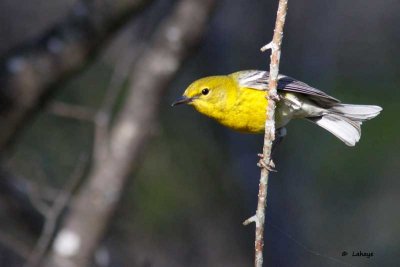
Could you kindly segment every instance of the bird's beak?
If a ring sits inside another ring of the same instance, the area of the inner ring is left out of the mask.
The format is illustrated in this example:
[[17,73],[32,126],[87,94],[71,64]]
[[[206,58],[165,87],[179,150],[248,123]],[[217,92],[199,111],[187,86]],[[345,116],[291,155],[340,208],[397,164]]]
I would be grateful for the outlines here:
[[179,98],[170,105],[173,107],[177,105],[190,103],[193,99],[194,98],[189,98],[185,96],[183,96]]

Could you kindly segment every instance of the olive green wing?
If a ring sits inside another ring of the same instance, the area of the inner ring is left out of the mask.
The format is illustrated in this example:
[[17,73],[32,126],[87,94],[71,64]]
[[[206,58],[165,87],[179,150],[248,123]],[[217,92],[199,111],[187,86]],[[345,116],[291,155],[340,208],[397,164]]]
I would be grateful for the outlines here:
[[[340,102],[339,100],[321,91],[302,82],[288,76],[282,75],[278,75],[278,90],[280,90],[303,94],[308,96],[312,100],[317,103],[321,106],[325,108],[331,107],[335,104]],[[240,86],[254,89],[259,90],[267,90],[268,88],[269,72],[265,71],[251,70],[246,71],[242,71],[232,74],[237,77],[237,79]]]

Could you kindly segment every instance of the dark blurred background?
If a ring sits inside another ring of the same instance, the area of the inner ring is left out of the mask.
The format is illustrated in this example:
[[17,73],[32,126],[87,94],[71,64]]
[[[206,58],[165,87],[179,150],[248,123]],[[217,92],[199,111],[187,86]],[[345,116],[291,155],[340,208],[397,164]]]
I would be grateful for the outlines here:
[[[304,121],[293,121],[288,128],[288,135],[278,149],[275,162],[278,171],[270,176],[265,235],[265,266],[398,266],[400,253],[400,193],[400,143],[398,122],[400,94],[400,62],[397,49],[400,45],[400,1],[339,1],[315,0],[311,1],[290,1],[284,37],[280,71],[316,87],[348,103],[375,104],[383,107],[383,112],[375,119],[364,124],[361,141],[353,148],[348,147],[324,130]],[[263,140],[262,135],[243,135],[226,129],[188,107],[171,108],[170,103],[179,96],[190,82],[205,75],[223,74],[246,69],[268,69],[270,55],[260,53],[259,48],[271,40],[278,1],[218,1],[202,37],[181,66],[161,98],[155,124],[150,131],[150,138],[124,186],[121,198],[95,250],[91,266],[251,266],[253,261],[254,226],[243,227],[242,222],[254,213],[257,200],[259,169],[256,164]],[[106,91],[116,72],[129,68],[171,11],[178,1],[159,0],[146,3],[109,29],[80,67],[62,78],[53,81],[17,128],[3,149],[3,168],[0,204],[0,266],[22,266],[37,243],[45,220],[29,194],[38,191],[43,202],[50,205],[69,180],[82,151],[92,151],[93,128],[90,122],[63,116],[46,107],[62,103],[96,110],[107,96]],[[80,1],[74,0],[1,0],[0,5],[0,54],[8,64],[16,53],[64,21]],[[123,104],[130,77],[122,77],[121,92],[114,109],[116,113]],[[353,252],[373,252],[373,257],[352,257]],[[57,222],[60,226],[68,211],[67,206]],[[128,63],[115,70],[126,57]],[[341,256],[345,250],[349,255]]]

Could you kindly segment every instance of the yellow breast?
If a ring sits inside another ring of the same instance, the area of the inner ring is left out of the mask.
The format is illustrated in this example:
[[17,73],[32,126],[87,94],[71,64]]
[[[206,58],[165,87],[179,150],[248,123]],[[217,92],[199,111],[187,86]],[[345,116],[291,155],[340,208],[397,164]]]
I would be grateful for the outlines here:
[[224,115],[218,121],[222,124],[228,127],[241,132],[252,133],[260,133],[264,131],[266,117],[266,113],[267,101],[265,91],[256,90],[247,88],[239,88],[232,105],[227,109],[225,110]]

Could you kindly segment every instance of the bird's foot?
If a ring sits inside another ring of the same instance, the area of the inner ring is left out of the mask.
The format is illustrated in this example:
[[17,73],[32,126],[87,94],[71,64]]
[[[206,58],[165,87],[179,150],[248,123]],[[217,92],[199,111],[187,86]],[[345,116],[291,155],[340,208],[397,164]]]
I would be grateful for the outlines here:
[[275,95],[270,95],[267,97],[271,100],[275,101],[276,102],[280,100],[281,99],[279,95],[280,94],[273,94]]

